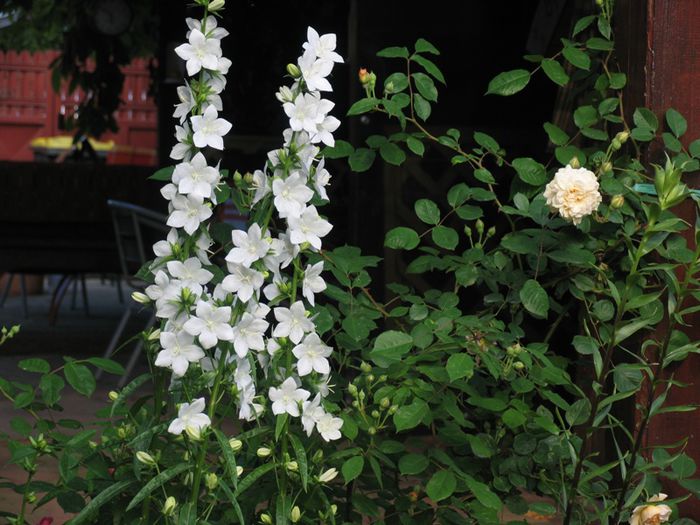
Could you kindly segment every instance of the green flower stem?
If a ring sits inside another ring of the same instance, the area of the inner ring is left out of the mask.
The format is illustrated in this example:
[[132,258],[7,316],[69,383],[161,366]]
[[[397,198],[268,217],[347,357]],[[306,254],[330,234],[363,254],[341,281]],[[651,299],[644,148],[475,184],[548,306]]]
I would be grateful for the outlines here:
[[616,348],[615,339],[621,325],[629,295],[632,288],[632,277],[636,275],[641,260],[647,243],[652,234],[650,231],[656,222],[656,214],[651,214],[648,225],[632,258],[632,263],[618,307],[609,341],[603,359],[603,365],[600,372],[594,381],[602,387],[598,393],[595,388],[591,388],[589,399],[591,406],[590,414],[587,420],[580,428],[579,436],[581,440],[580,449],[577,454],[577,462],[566,502],[566,510],[563,525],[570,525],[576,498],[583,470],[583,459],[581,455],[587,441],[594,432],[594,423],[600,403],[604,398],[604,381],[610,369],[614,349]]
[[[617,522],[625,504],[625,496],[634,475],[636,466],[646,429],[651,419],[651,411],[654,400],[654,393],[661,381],[665,359],[669,349],[673,331],[678,322],[675,316],[670,316],[669,323],[653,374],[652,379],[648,381],[648,390],[647,403],[643,417],[636,434],[629,461],[616,503],[611,523]],[[690,289],[690,280],[697,270],[697,263],[700,258],[700,245],[697,245],[694,255],[693,261],[686,269],[685,275],[679,291],[676,310],[680,311]]]
[[25,524],[25,517],[26,509],[28,501],[28,497],[30,492],[29,488],[34,475],[36,470],[34,469],[28,472],[27,481],[25,484],[23,493],[22,497],[22,501],[19,515],[17,519],[17,524]]

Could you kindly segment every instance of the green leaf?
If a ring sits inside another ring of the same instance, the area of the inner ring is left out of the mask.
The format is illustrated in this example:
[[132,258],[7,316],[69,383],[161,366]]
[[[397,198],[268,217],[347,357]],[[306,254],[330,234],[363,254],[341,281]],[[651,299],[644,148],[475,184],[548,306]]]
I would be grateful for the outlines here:
[[436,502],[443,500],[449,497],[454,493],[457,484],[454,474],[449,470],[440,470],[433,475],[426,486],[426,492],[429,498]]
[[297,436],[291,433],[287,433],[295,454],[298,467],[298,471],[302,482],[302,486],[305,492],[308,486],[308,462],[304,446]]
[[375,98],[366,98],[358,101],[353,104],[347,112],[347,116],[359,115],[365,113],[374,109],[379,105],[379,100]]
[[438,224],[441,215],[439,208],[436,203],[429,199],[418,199],[413,206],[416,214],[420,220],[427,224],[434,225]]
[[609,77],[610,88],[618,90],[623,88],[627,83],[627,77],[625,73],[611,73]]
[[421,473],[428,467],[430,463],[428,458],[421,454],[411,453],[405,455],[400,458],[398,464],[400,473],[404,475],[416,475]]
[[261,478],[270,471],[274,470],[276,466],[275,463],[267,463],[255,469],[242,479],[240,480],[237,488],[233,494],[237,498],[253,485]]
[[345,158],[349,156],[354,152],[354,148],[349,142],[342,140],[337,139],[333,147],[325,147],[322,152],[323,156],[330,159],[336,159]]
[[535,186],[539,186],[543,184],[547,181],[547,174],[544,166],[531,158],[517,158],[513,160],[512,164],[518,174],[519,178],[528,184]]
[[418,139],[411,136],[406,138],[406,143],[409,149],[416,155],[423,156],[425,149],[425,145]]
[[596,15],[590,15],[581,18],[577,21],[572,32],[572,36],[575,36],[584,30],[591,25],[593,21],[597,18]]
[[658,127],[658,120],[655,114],[650,110],[646,108],[642,107],[636,109],[633,115],[633,120],[636,126],[644,130],[655,132]]
[[394,249],[400,249],[411,250],[418,246],[420,239],[417,233],[413,229],[405,227],[396,227],[386,233],[384,244],[387,247]]
[[448,203],[451,207],[456,208],[463,204],[471,195],[471,189],[464,183],[460,183],[455,185],[448,191],[447,195],[447,199]]
[[39,383],[39,387],[41,391],[43,402],[49,407],[51,407],[59,401],[61,390],[66,386],[64,381],[58,374],[47,374],[42,377]]
[[162,181],[170,181],[175,168],[174,166],[170,166],[159,169],[155,173],[147,178],[151,180]]
[[191,468],[189,463],[184,462],[178,464],[163,471],[149,480],[134,497],[128,505],[126,510],[129,511],[134,508],[147,496],[154,490],[161,486],[169,480]]
[[565,85],[569,82],[570,78],[561,65],[558,61],[551,59],[546,59],[541,62],[543,70],[548,77],[555,83],[561,86]]
[[445,79],[440,69],[433,62],[426,58],[422,56],[418,55],[413,55],[411,59],[422,66],[428,73],[443,84],[446,84]]
[[415,44],[415,51],[419,53],[423,52],[430,53],[436,55],[440,55],[439,50],[432,44],[428,41],[420,37]]
[[131,485],[135,483],[135,480],[131,480],[127,481],[120,481],[111,485],[96,496],[81,510],[79,514],[70,520],[70,525],[80,525],[84,523],[92,522],[94,518],[94,514],[106,503],[126,490]]
[[374,162],[376,155],[375,151],[367,148],[357,148],[349,157],[349,165],[354,172],[360,173],[368,170]]
[[433,242],[437,245],[448,250],[454,250],[459,242],[459,237],[457,231],[450,227],[439,225],[433,228],[431,235]]
[[503,422],[510,428],[514,429],[522,425],[527,421],[527,417],[523,413],[518,410],[513,408],[508,408],[502,415]]
[[451,383],[462,378],[471,378],[474,371],[474,362],[471,356],[465,353],[456,353],[449,357],[446,364],[446,370],[449,376]]
[[37,358],[31,358],[29,359],[24,359],[20,361],[17,366],[22,370],[29,372],[46,374],[50,371],[50,367],[49,363],[45,359]]
[[670,129],[675,136],[679,138],[687,131],[687,121],[679,112],[672,108],[669,108],[666,113],[666,120]]
[[96,382],[92,373],[86,366],[72,362],[65,363],[64,374],[67,381],[77,392],[87,397],[90,397],[96,388]]
[[592,37],[586,41],[586,47],[589,49],[601,51],[611,51],[614,47],[614,42],[609,40],[598,37]]
[[586,52],[578,48],[571,46],[565,46],[562,51],[564,56],[571,64],[580,69],[588,71],[590,68],[591,62],[590,58]]
[[583,424],[589,418],[591,411],[591,405],[587,398],[582,398],[573,403],[566,412],[565,416],[568,423],[572,426]]
[[219,445],[220,450],[226,466],[226,471],[235,489],[237,485],[238,479],[235,456],[228,441],[223,433],[218,429],[214,429],[215,436]]
[[501,511],[502,503],[497,495],[493,492],[490,489],[486,484],[477,481],[470,476],[463,476],[468,487],[472,492],[478,501],[484,506],[497,511]]
[[700,139],[696,139],[689,144],[689,146],[688,150],[691,155],[696,158],[700,158]]
[[546,122],[543,126],[548,136],[550,141],[555,145],[560,146],[566,144],[569,140],[569,136],[562,130],[558,127],[553,124]]
[[399,408],[393,416],[393,421],[398,433],[399,431],[411,429],[419,425],[422,421],[429,413],[429,407],[427,403],[419,398],[415,398],[411,404],[399,407]]
[[151,380],[151,374],[142,374],[130,382],[127,386],[120,390],[118,397],[112,404],[110,411],[110,417],[114,416],[120,406],[125,403],[129,396],[143,384]]
[[521,289],[519,295],[525,309],[535,317],[540,318],[546,318],[549,308],[549,299],[547,293],[536,280],[530,278]]
[[88,362],[96,367],[101,369],[108,373],[116,375],[121,375],[125,374],[125,370],[123,366],[119,363],[113,360],[104,358],[97,357],[87,358],[87,362]]
[[479,168],[474,171],[474,175],[476,179],[487,184],[494,184],[496,181],[492,174],[485,168]]
[[423,98],[420,94],[414,93],[413,99],[414,107],[417,116],[424,121],[428,119],[431,113],[431,108],[430,103]]
[[385,368],[392,364],[400,362],[402,357],[411,350],[413,343],[413,339],[411,335],[397,331],[391,330],[383,333],[378,336],[375,341],[372,349],[367,356],[378,366]]
[[357,478],[362,473],[364,466],[364,458],[361,456],[354,456],[345,461],[341,467],[341,471],[346,484]]
[[598,343],[592,337],[586,336],[576,335],[573,340],[573,345],[577,352],[582,355],[592,355],[597,351],[598,347]]
[[585,105],[577,108],[574,112],[574,122],[578,128],[585,128],[590,127],[595,124],[598,120],[598,113],[596,108],[590,105]]
[[419,93],[428,101],[437,101],[438,97],[438,93],[433,80],[427,75],[423,73],[413,73],[412,76]]
[[620,343],[638,331],[642,329],[651,324],[652,320],[647,318],[641,318],[629,322],[621,327],[615,334],[615,345]]
[[500,148],[499,144],[494,138],[487,134],[482,132],[474,132],[473,137],[476,143],[487,150],[491,152],[497,152]]
[[[404,90],[408,87],[408,78],[405,74],[400,72],[395,72],[397,73],[393,73],[386,78],[384,82],[385,90],[392,93],[398,93]],[[386,86],[391,84],[390,88]]]
[[391,46],[393,47],[388,47],[381,50],[377,53],[377,56],[387,58],[408,58],[409,54],[407,47],[403,47]]
[[380,149],[380,153],[383,160],[390,164],[395,165],[400,165],[406,160],[406,155],[400,147],[394,143],[388,141],[381,144]]
[[527,70],[521,69],[517,69],[501,73],[492,79],[489,83],[486,94],[491,94],[505,96],[510,96],[520,91],[526,87],[530,80],[531,74]]
[[244,525],[245,523],[242,511],[238,503],[234,494],[228,486],[223,480],[219,480],[219,485],[224,492],[228,498],[227,503],[230,503],[233,507],[239,522],[239,525]]

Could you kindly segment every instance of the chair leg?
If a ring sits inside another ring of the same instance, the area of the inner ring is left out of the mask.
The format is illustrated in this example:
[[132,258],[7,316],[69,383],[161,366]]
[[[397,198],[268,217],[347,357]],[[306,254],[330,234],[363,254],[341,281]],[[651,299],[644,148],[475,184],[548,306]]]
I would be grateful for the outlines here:
[[50,326],[55,326],[56,321],[61,304],[66,293],[70,286],[72,281],[75,277],[72,275],[64,274],[54,289],[49,310],[49,322]]
[[[111,358],[113,353],[116,348],[120,338],[131,315],[131,308],[127,307],[124,312],[114,333],[113,334],[111,339],[104,354],[103,353],[103,358]],[[102,374],[102,370],[97,370],[95,376],[96,380],[100,378]]]
[[84,312],[86,317],[90,316],[89,308],[87,291],[85,274],[80,274],[80,281],[82,292],[82,296]]
[[0,307],[3,307],[9,294],[11,287],[15,274],[13,273],[8,273],[8,279],[3,292],[2,298],[0,298]]
[[124,299],[122,285],[121,280],[122,282],[121,275],[116,275],[114,278],[116,285],[116,286],[118,297],[120,304],[124,304]]
[[71,293],[71,305],[70,309],[74,311],[77,307],[77,297],[78,281],[77,279],[73,281],[73,283]]
[[27,298],[26,279],[25,274],[20,274],[20,287],[22,299],[22,303],[24,316],[25,319],[28,318],[28,302]]
[[[117,387],[121,389],[127,383],[128,379],[131,375],[143,348],[143,340],[139,340],[131,355],[126,367],[124,375],[120,379]],[[154,325],[156,321],[155,315],[151,315],[150,319],[144,329],[144,331],[150,330]]]

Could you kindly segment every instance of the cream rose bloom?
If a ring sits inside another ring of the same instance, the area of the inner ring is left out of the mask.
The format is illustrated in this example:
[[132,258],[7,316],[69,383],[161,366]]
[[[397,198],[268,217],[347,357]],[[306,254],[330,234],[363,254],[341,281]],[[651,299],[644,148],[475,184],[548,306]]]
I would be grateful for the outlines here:
[[574,168],[567,166],[558,170],[554,177],[545,188],[544,195],[548,206],[566,220],[578,225],[585,216],[589,215],[598,208],[602,200],[597,179],[594,173],[584,168]]
[[[660,504],[658,505],[644,505],[635,507],[629,521],[629,525],[657,525],[661,523],[668,522],[672,512],[671,508],[668,505]],[[668,495],[660,493],[651,497],[647,503],[653,503],[662,501],[666,499]]]

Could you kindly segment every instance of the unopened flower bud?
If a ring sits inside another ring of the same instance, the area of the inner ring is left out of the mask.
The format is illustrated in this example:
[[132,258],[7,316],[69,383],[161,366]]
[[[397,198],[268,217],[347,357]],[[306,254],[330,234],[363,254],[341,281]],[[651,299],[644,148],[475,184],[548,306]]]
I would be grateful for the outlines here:
[[372,374],[368,374],[367,377],[367,382],[371,383],[374,382],[375,378],[376,377]]
[[465,225],[464,227],[464,231],[465,235],[469,238],[471,238],[473,233],[471,228],[470,227]]
[[293,102],[294,98],[294,94],[290,88],[286,86],[282,86],[276,94],[276,98],[282,103]]
[[486,235],[487,238],[490,238],[494,236],[496,232],[496,229],[494,225],[487,230]]
[[378,381],[381,382],[385,382],[388,378],[389,377],[385,374],[383,374],[379,376]]
[[386,94],[392,94],[394,91],[394,83],[391,81],[386,83],[384,89]]
[[358,77],[361,84],[364,86],[368,84],[370,79],[368,70],[365,68],[360,68],[358,73]]
[[319,449],[314,454],[312,458],[312,461],[315,463],[320,463],[323,459],[323,455],[324,457],[323,451]]
[[372,367],[370,364],[363,361],[360,366],[361,371],[365,373],[367,373],[371,372],[372,368]]
[[273,521],[271,515],[266,513],[264,513],[260,515],[260,522],[266,525],[272,525]]
[[577,169],[581,167],[580,160],[575,156],[571,158],[569,162],[569,166],[574,169]]
[[32,504],[36,502],[37,501],[37,497],[35,492],[33,490],[26,495],[26,499],[28,503]]
[[136,291],[134,292],[133,292],[131,296],[134,301],[141,304],[146,304],[150,303],[150,298],[146,295],[143,293]]
[[608,173],[613,171],[613,164],[609,161],[605,161],[601,166],[601,172],[604,173]]
[[301,518],[301,512],[299,507],[295,505],[292,509],[290,514],[290,518],[292,522],[293,523],[297,523]]
[[611,200],[610,206],[615,209],[619,209],[620,208],[624,205],[625,201],[624,195],[618,194],[614,196],[613,196]]
[[483,234],[484,230],[484,224],[482,220],[480,219],[478,219],[475,224],[475,227],[478,235],[480,236]]
[[257,449],[256,453],[259,458],[265,458],[270,456],[272,452],[270,448],[266,447],[261,447]]
[[154,458],[148,453],[144,451],[138,451],[136,454],[136,459],[141,463],[145,465],[152,466],[156,465],[156,462]]
[[388,411],[390,415],[393,415],[398,409],[399,408],[398,405],[392,405],[389,409],[389,411]]
[[377,430],[374,426],[370,426],[368,429],[368,433],[371,435],[375,435],[377,431]]
[[242,466],[236,466],[236,476],[239,477],[242,475],[244,470]]
[[297,78],[301,77],[301,72],[297,65],[293,64],[294,63],[290,63],[286,66],[286,70],[289,75],[296,79]]
[[525,368],[525,364],[523,362],[519,361],[513,364],[513,367],[517,370],[521,370]]
[[198,427],[190,426],[189,425],[185,427],[185,431],[188,437],[193,441],[199,441],[201,438],[201,433],[199,428]]
[[354,383],[350,383],[352,384],[349,384],[348,389],[349,392],[353,397],[357,395],[358,389],[357,391],[357,387]]
[[390,399],[387,397],[385,397],[380,400],[380,404],[381,408],[385,409],[389,408],[389,407],[391,403]]
[[98,443],[92,440],[91,439],[88,443],[89,447],[94,450],[95,449],[98,447]]
[[159,340],[161,332],[160,329],[157,329],[155,330],[149,334],[148,339],[150,341],[154,341]]
[[162,510],[162,514],[166,516],[172,516],[177,505],[177,501],[173,496],[169,496],[164,503]]
[[229,440],[229,445],[234,452],[237,452],[241,450],[243,445],[242,441],[234,438]]
[[325,471],[319,476],[319,482],[323,483],[327,483],[331,481],[337,477],[338,473],[337,469],[335,468],[330,468]]
[[366,395],[365,391],[363,390],[359,392],[359,398],[362,402],[365,399]]
[[297,472],[298,470],[298,463],[295,461],[288,461],[285,466],[288,471],[293,472]]
[[620,149],[622,145],[620,141],[616,138],[615,138],[611,141],[611,145],[613,149],[614,150],[618,150]]
[[216,474],[214,473],[207,473],[205,477],[205,483],[207,487],[210,491],[213,491],[218,485],[218,478]]
[[113,390],[108,393],[108,397],[110,401],[114,402],[115,401],[119,398],[119,393]]
[[337,513],[338,508],[336,504],[331,504],[330,509],[333,515],[335,516]]
[[379,411],[375,410],[374,409],[371,413],[371,416],[376,419],[377,419],[381,416],[380,415]]
[[624,144],[628,139],[630,135],[628,131],[622,131],[618,133],[617,133],[615,137],[621,144]]
[[517,356],[522,352],[522,347],[517,342],[516,344],[512,345],[507,348],[507,354],[512,357],[516,357]]
[[211,12],[215,12],[220,10],[224,8],[225,2],[225,0],[213,0],[209,3],[208,10]]
[[254,175],[249,172],[247,172],[243,177],[244,182],[247,184],[252,184],[254,180],[253,176]]

